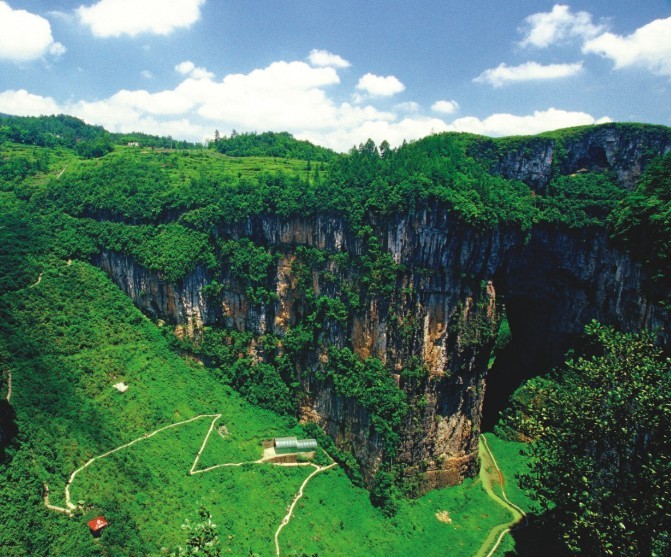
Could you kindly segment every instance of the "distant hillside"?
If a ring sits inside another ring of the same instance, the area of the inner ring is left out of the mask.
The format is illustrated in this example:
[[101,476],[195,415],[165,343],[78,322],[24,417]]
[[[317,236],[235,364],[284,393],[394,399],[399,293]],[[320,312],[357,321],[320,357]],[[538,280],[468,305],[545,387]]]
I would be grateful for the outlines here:
[[99,157],[112,150],[114,145],[125,145],[129,143],[136,143],[142,147],[153,147],[183,149],[200,147],[200,145],[181,140],[176,140],[170,137],[162,137],[138,132],[126,133],[112,133],[107,131],[101,126],[90,125],[75,117],[62,114],[58,115],[33,117],[15,116],[0,113],[0,142],[7,141],[20,144],[44,147],[53,147],[60,146],[73,148],[87,158]]
[[89,125],[77,118],[65,115],[32,117],[11,116],[2,114],[0,118],[0,141],[10,141],[15,143],[47,147],[64,146],[73,148],[78,142],[97,140],[112,137],[103,127]]
[[248,156],[266,156],[284,158],[289,158],[325,162],[333,160],[337,155],[334,151],[320,146],[316,146],[305,140],[297,140],[291,134],[284,132],[244,133],[240,134],[233,132],[232,136],[215,139],[210,145],[221,153],[231,156],[241,157]]

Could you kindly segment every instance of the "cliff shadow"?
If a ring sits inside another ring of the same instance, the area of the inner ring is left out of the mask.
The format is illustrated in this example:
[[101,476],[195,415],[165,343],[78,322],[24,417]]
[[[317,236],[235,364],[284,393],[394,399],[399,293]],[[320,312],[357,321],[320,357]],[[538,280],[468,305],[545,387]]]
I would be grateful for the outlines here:
[[5,450],[12,442],[16,437],[18,433],[18,426],[16,422],[16,414],[13,407],[9,403],[7,400],[0,400],[0,464],[4,463],[8,457]]
[[503,555],[506,557],[536,557],[541,554],[544,557],[566,557],[570,554],[559,540],[557,532],[552,529],[548,522],[545,515],[541,516],[533,514],[528,514],[526,524],[513,528],[509,534],[513,538],[515,545],[515,549],[506,551]]

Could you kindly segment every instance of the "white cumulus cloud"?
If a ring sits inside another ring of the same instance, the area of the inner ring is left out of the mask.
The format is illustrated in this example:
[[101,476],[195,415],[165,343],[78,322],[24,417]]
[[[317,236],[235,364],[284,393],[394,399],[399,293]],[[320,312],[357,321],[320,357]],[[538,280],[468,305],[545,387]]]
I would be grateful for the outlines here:
[[467,132],[491,136],[528,135],[558,129],[576,126],[603,123],[611,121],[608,117],[597,118],[587,113],[550,108],[544,111],[535,111],[531,114],[522,116],[504,113],[493,114],[484,119],[469,117],[460,118],[451,123],[450,129],[454,131]]
[[314,49],[309,52],[308,60],[312,66],[323,67],[346,68],[350,66],[351,64],[340,56],[332,53],[326,50]]
[[399,103],[394,106],[394,110],[401,111],[399,112],[414,113],[419,112],[421,107],[417,102],[410,101]]
[[49,21],[42,17],[24,10],[13,10],[7,2],[0,1],[0,60],[2,59],[19,62],[34,60],[48,54],[56,56],[62,55],[66,50],[64,46],[54,40]]
[[433,111],[444,114],[452,114],[459,109],[459,105],[456,101],[452,100],[439,100],[434,103],[431,107]]
[[626,36],[617,35],[612,33],[605,33],[586,42],[583,47],[583,52],[597,54],[613,61],[616,69],[637,66],[643,67],[658,75],[671,76],[671,18],[658,19],[637,29],[634,33]]
[[143,33],[162,35],[167,35],[179,28],[187,28],[200,19],[201,14],[200,9],[206,0],[101,0],[90,6],[80,6],[76,11],[81,23],[89,27],[94,35],[98,37],[118,37],[122,35],[136,36]]
[[176,90],[199,101],[198,115],[208,119],[229,122],[237,128],[250,129],[270,129],[281,130],[301,128],[309,129],[322,127],[335,118],[335,105],[329,98],[324,88],[341,82],[334,68],[314,68],[303,62],[297,61],[289,62],[277,61],[264,68],[254,70],[247,74],[229,74],[221,81],[186,79]]
[[191,71],[195,69],[195,65],[193,62],[189,61],[183,61],[175,66],[175,70],[179,73],[183,75],[188,75]]
[[509,66],[504,63],[495,68],[486,70],[474,79],[475,82],[489,84],[495,87],[500,87],[512,83],[536,80],[549,80],[569,77],[579,74],[583,69],[583,62],[553,64],[543,65],[536,62],[528,62],[517,66]]
[[589,12],[581,11],[573,13],[568,5],[555,4],[550,12],[543,12],[530,15],[525,20],[525,26],[520,29],[524,36],[520,43],[521,47],[531,46],[543,48],[573,39],[579,39],[584,40],[594,37],[605,30],[604,26],[593,23],[592,16]]
[[201,67],[196,67],[194,63],[190,61],[185,61],[180,63],[175,66],[175,70],[182,75],[187,75],[195,79],[212,79],[214,76],[214,74],[206,69]]
[[[465,131],[487,135],[506,135],[529,134],[563,127],[604,122],[586,113],[565,111],[553,108],[528,115],[494,114],[486,118],[464,117],[450,122],[439,116],[426,116],[418,104],[411,102],[397,104],[390,110],[382,110],[370,103],[337,102],[329,89],[341,82],[334,67],[315,67],[303,61],[279,61],[247,73],[229,74],[218,80],[202,67],[207,76],[199,78],[193,76],[198,67],[192,62],[186,61],[175,66],[182,79],[175,87],[157,91],[123,89],[106,98],[90,100],[77,99],[60,102],[22,90],[0,91],[0,112],[27,115],[67,113],[115,132],[140,131],[195,141],[212,136],[214,130],[263,131],[287,131],[302,139],[343,151],[370,138],[379,144],[385,139],[393,146],[443,131]],[[445,114],[458,108],[456,101],[444,100],[434,103],[433,110]]]
[[18,90],[7,90],[0,93],[0,112],[8,114],[23,116],[36,116],[57,114],[62,111],[54,99],[30,93],[24,89]]
[[356,87],[359,90],[364,92],[373,97],[381,97],[390,96],[401,92],[405,90],[405,86],[399,79],[392,75],[388,76],[378,76],[371,73],[368,73],[361,77]]

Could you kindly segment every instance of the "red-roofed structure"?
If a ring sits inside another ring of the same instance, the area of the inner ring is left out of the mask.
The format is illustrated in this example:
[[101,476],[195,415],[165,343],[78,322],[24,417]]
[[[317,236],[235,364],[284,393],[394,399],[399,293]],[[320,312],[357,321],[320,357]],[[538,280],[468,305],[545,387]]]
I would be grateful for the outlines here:
[[91,531],[94,536],[98,536],[100,534],[101,530],[108,526],[108,523],[105,518],[101,515],[87,522],[88,525]]

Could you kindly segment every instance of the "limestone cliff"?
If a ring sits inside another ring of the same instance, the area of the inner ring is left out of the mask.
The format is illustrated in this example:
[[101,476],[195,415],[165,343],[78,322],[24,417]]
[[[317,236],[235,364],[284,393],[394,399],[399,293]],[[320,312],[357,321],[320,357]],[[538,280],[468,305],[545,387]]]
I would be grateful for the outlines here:
[[649,126],[638,128],[625,128],[613,124],[596,127],[587,127],[581,132],[572,133],[561,139],[541,135],[531,138],[514,139],[507,145],[494,149],[495,153],[486,150],[492,173],[499,174],[505,177],[522,180],[535,190],[543,190],[554,174],[571,174],[587,170],[609,170],[614,173],[620,183],[627,189],[632,189],[637,179],[644,171],[650,161],[656,156],[671,151],[671,141],[668,128],[660,126]]
[[[306,317],[305,290],[335,299],[355,295],[360,302],[344,321],[325,320],[319,336],[324,346],[349,347],[363,358],[374,357],[381,360],[408,397],[409,410],[399,433],[401,439],[393,458],[405,475],[418,479],[416,493],[438,486],[453,485],[478,472],[477,449],[485,390],[485,374],[504,304],[509,318],[516,349],[541,371],[556,362],[591,318],[626,329],[661,328],[661,341],[669,346],[669,313],[646,299],[646,275],[640,265],[610,243],[606,231],[595,228],[575,230],[549,225],[537,226],[525,233],[511,226],[480,230],[458,222],[448,207],[434,201],[406,213],[384,217],[369,215],[369,226],[397,266],[386,278],[389,293],[383,294],[360,281],[361,270],[347,266],[337,254],[362,255],[366,252],[365,240],[352,232],[343,218],[332,215],[287,219],[264,214],[216,229],[217,240],[248,238],[277,255],[264,288],[274,296],[260,301],[251,299],[248,290],[223,262],[218,270],[197,269],[175,284],[165,283],[160,274],[142,268],[126,255],[105,251],[94,260],[147,314],[176,324],[181,334],[195,335],[209,325],[283,336]],[[492,162],[492,172],[524,180],[534,189],[543,189],[554,174],[599,169],[610,169],[628,189],[653,154],[671,151],[669,134],[625,135],[607,127],[573,137],[560,144],[541,137],[515,143],[494,156],[480,145],[480,154]],[[356,457],[369,484],[385,457],[385,446],[371,419],[371,413],[354,398],[338,393],[330,381],[318,381],[310,371],[327,365],[327,353],[317,351],[296,363],[306,396],[302,417],[318,422],[337,443]],[[307,264],[308,284],[300,283],[296,271],[304,247],[317,249],[326,254],[323,264]],[[426,374],[405,374],[409,361],[417,361]],[[218,289],[207,289],[216,277]],[[345,284],[357,291],[347,293]]]

